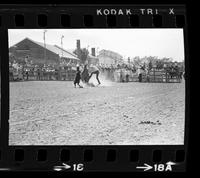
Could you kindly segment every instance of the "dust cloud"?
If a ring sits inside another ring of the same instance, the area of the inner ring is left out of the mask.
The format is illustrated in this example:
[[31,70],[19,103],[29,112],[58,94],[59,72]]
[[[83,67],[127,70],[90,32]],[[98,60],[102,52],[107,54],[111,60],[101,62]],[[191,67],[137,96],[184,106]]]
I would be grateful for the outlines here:
[[101,73],[100,72],[99,79],[101,83],[102,84],[98,85],[98,81],[97,81],[95,73],[92,77],[91,77],[88,84],[81,82],[81,85],[84,87],[94,87],[96,86],[101,87],[99,86],[106,87],[113,86],[114,84],[111,80],[106,77],[103,73]]

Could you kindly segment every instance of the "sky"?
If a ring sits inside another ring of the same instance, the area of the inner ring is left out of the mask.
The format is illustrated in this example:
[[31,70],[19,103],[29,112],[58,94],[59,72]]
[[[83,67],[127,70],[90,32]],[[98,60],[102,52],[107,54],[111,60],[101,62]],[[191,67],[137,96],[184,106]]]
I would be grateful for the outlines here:
[[[157,56],[158,58],[167,57],[179,62],[184,60],[184,42],[183,29],[176,28],[172,29],[136,29],[127,29],[47,29],[47,32],[45,34],[46,43],[48,44],[61,46],[61,36],[64,35],[63,42],[63,49],[76,49],[76,40],[80,38],[81,44],[81,48],[88,48],[91,54],[91,47],[96,47],[97,52],[103,49],[110,50],[118,53],[127,59],[128,57],[132,58],[136,56],[142,57],[147,56]],[[9,47],[17,43],[27,37],[35,41],[44,42],[43,35],[44,29],[11,29],[8,31],[9,37]]]

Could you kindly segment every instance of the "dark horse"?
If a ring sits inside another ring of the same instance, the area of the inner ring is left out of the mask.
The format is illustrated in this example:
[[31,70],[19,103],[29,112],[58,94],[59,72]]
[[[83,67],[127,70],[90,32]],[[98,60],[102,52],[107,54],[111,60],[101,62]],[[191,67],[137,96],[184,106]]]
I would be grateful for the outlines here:
[[173,79],[177,79],[178,82],[180,82],[182,78],[183,72],[177,67],[167,67],[166,70],[167,76],[167,80]]
[[90,79],[88,68],[87,70],[87,65],[85,65],[84,68],[83,73],[82,71],[81,77],[83,82],[88,83],[89,81],[89,77]]

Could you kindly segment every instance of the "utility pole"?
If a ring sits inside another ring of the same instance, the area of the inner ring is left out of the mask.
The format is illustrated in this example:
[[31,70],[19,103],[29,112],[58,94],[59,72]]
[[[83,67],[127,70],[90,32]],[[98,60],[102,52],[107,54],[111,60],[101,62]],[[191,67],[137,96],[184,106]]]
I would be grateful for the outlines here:
[[61,57],[63,63],[63,40],[64,36],[62,34],[61,39]]
[[99,54],[99,47],[97,47],[97,51],[96,54],[97,52],[96,56],[100,55]]
[[44,30],[43,34],[44,44],[44,60],[46,64],[46,40],[45,42],[46,38],[45,40],[45,34],[47,31],[48,30]]

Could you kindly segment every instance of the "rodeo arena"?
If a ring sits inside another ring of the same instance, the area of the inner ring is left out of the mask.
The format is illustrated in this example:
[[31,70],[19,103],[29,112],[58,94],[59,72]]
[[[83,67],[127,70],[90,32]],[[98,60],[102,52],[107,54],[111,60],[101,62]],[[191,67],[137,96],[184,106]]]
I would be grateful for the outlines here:
[[9,48],[9,69],[10,91],[10,117],[9,144],[14,145],[123,145],[162,144],[183,144],[184,136],[184,121],[185,91],[184,62],[175,62],[169,58],[158,59],[157,57],[148,57],[140,58],[136,56],[124,58],[122,55],[108,49],[102,49],[97,52],[97,48],[91,48],[91,51],[81,47],[81,39],[74,42],[75,49],[65,49],[59,45],[52,45],[34,41],[28,37]]
[[[76,67],[80,65],[83,69],[85,64],[89,65],[87,66],[93,65],[97,66],[101,74],[111,81],[116,82],[176,82],[180,83],[182,81],[182,77],[184,77],[184,64],[176,62],[163,62],[161,65],[157,60],[154,65],[151,62],[147,63],[138,64],[137,61],[131,63],[129,59],[125,62],[120,54],[107,50],[101,50],[97,58],[95,55],[95,48],[92,48],[92,54],[87,56],[85,63],[84,65],[81,60],[75,53],[67,51],[58,46],[46,45],[46,55],[52,56],[52,52],[57,58],[61,58],[57,62],[48,60],[44,61],[44,59],[40,60],[33,57],[29,56],[30,51],[25,49],[15,49],[16,47],[11,47],[9,57],[10,57],[9,68],[9,75],[10,81],[18,81],[49,80],[60,80],[73,81],[75,77],[76,73]],[[29,41],[38,45],[42,48],[45,46],[42,43],[36,42],[27,38],[23,41],[19,43],[20,46],[24,42]],[[80,43],[79,39],[76,43]],[[38,62],[33,62],[34,59]],[[48,59],[51,58],[47,56]]]

